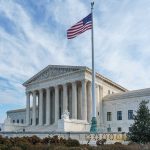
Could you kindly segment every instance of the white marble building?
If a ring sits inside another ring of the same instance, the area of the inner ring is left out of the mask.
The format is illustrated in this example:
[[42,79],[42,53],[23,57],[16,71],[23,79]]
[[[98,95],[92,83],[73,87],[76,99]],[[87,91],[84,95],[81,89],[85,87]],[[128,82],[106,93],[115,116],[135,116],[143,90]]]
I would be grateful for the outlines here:
[[[7,116],[10,121],[5,124],[4,130],[22,130],[23,128],[27,131],[88,131],[90,127],[92,108],[91,78],[92,79],[91,73],[91,69],[83,66],[69,66],[49,65],[34,76],[28,80],[23,84],[26,88],[26,108],[24,109],[12,110],[7,112]],[[134,91],[130,91],[112,81],[97,73],[96,74],[96,89],[97,111],[97,115],[98,125],[101,131],[124,132],[128,132],[130,124],[133,123],[132,117],[134,112],[138,107],[139,103],[143,100],[148,100],[150,96],[150,89],[146,89]],[[63,112],[69,111],[69,117]]]

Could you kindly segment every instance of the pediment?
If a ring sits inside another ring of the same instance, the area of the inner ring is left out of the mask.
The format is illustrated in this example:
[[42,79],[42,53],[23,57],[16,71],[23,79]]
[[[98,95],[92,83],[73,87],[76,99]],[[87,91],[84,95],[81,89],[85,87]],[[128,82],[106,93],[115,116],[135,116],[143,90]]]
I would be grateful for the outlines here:
[[48,79],[59,76],[65,74],[73,72],[80,70],[81,70],[86,67],[78,66],[60,66],[50,65],[48,66],[34,76],[28,80],[23,84],[25,86],[29,84],[37,82]]

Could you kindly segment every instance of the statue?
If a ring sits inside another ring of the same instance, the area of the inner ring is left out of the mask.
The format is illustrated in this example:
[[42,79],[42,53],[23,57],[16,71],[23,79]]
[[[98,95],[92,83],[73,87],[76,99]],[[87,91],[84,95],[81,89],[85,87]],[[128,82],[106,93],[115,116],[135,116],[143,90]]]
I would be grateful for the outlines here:
[[65,110],[65,111],[61,117],[63,120],[69,120],[69,115],[71,114],[67,111],[69,110]]

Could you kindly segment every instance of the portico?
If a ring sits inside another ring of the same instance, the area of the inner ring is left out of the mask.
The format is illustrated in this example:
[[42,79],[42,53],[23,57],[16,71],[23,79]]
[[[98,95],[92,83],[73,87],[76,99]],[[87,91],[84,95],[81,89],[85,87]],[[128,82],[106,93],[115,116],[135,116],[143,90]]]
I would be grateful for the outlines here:
[[[81,81],[74,81],[71,83],[66,83],[62,85],[60,84],[57,85],[31,91],[26,92],[26,123],[27,125],[31,125],[31,118],[32,120],[32,124],[33,126],[38,125],[42,125],[47,124],[45,125],[50,125],[54,123],[57,123],[58,119],[61,119],[61,116],[67,109],[70,113],[70,119],[74,119],[85,120],[90,122],[91,110],[91,85],[91,81],[85,80],[85,79]],[[32,107],[32,116],[30,116],[30,112],[31,97],[33,102]],[[36,110],[38,110],[38,116],[36,116]],[[54,117],[54,118],[51,117],[55,116]]]
[[[81,131],[85,130],[87,124],[90,125],[92,117],[92,83],[91,85],[92,80],[91,71],[89,68],[82,66],[65,66],[49,65],[41,71],[27,81],[23,84],[26,88],[26,113],[25,117],[26,122],[25,122],[28,127],[33,127],[32,130],[37,126],[42,127],[48,127],[55,126],[56,129],[59,126],[66,126],[70,131],[76,123],[76,131]],[[122,87],[97,73],[96,75],[96,87],[95,91],[96,97],[97,111],[96,111],[99,124],[103,124],[103,115],[102,102],[102,98],[107,95],[110,90],[115,93],[127,90]],[[62,120],[62,116],[67,110],[69,114],[69,120],[66,122],[61,122],[60,119]]]
[[[17,110],[9,111],[7,115],[10,120],[10,124],[6,124],[8,130],[11,131],[12,128],[20,129],[27,131],[38,131],[42,132],[47,131],[68,131],[66,132],[73,131],[89,131],[92,117],[92,89],[91,85],[92,81],[92,71],[90,68],[83,66],[75,66],[53,65],[49,65],[39,72],[24,83],[22,84],[25,88],[26,98],[26,108]],[[95,86],[96,108],[96,117],[98,124],[98,128],[102,129],[106,131],[106,119],[107,117],[104,108],[105,101],[104,97],[116,93],[120,93],[128,91],[121,86],[98,73],[96,73],[95,80]],[[20,125],[16,127],[16,123]]]

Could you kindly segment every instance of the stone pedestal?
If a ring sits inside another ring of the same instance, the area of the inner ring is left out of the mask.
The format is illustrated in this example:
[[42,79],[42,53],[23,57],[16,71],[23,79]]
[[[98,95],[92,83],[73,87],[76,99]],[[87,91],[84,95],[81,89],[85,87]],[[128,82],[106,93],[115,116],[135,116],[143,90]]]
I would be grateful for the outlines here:
[[63,114],[61,118],[63,119],[58,120],[58,129],[57,129],[58,131],[73,132],[78,132],[76,131],[81,132],[85,132],[90,130],[90,124],[85,120],[69,119],[69,115],[70,113],[66,110]]
[[91,123],[92,121],[91,125],[90,132],[95,133],[97,132],[97,122],[96,117],[92,117],[92,119]]
[[90,125],[87,121],[74,119],[60,119],[62,120],[58,120],[58,131],[73,132],[89,132],[90,130]]

